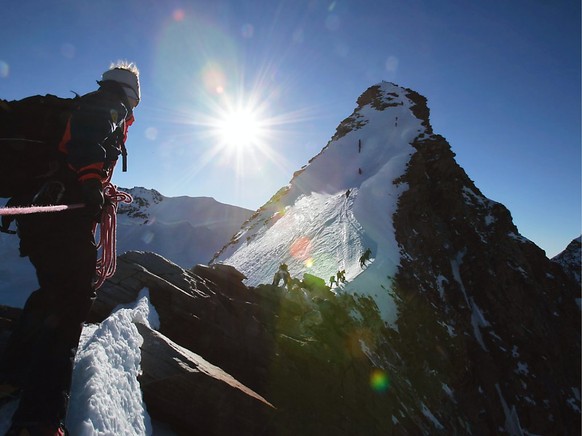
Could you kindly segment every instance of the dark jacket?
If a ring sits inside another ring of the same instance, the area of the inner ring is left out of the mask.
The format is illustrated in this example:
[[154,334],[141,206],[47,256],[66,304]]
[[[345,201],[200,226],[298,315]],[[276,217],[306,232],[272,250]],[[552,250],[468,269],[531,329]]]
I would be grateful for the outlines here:
[[80,97],[78,106],[72,113],[68,121],[64,135],[59,145],[59,149],[65,156],[67,166],[76,173],[78,181],[82,182],[91,179],[106,180],[111,174],[113,167],[119,156],[124,150],[124,144],[128,126],[133,122],[133,115],[121,89],[117,89],[113,84],[106,86],[101,86],[99,90]]

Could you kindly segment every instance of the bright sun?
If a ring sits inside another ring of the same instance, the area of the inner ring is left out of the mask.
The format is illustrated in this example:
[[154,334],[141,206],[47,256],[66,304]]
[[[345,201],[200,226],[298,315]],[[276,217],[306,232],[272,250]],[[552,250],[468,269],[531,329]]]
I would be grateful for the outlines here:
[[200,138],[205,142],[206,150],[201,158],[202,165],[212,162],[222,168],[231,167],[236,173],[237,177],[242,177],[248,174],[256,174],[270,162],[279,167],[284,160],[272,145],[278,143],[277,139],[281,133],[279,126],[286,124],[295,119],[284,116],[273,117],[268,102],[252,96],[246,99],[239,98],[233,101],[223,94],[223,98],[211,100],[208,113],[198,115],[196,124],[202,126]]
[[251,147],[257,146],[264,138],[265,130],[261,122],[255,114],[249,110],[237,110],[224,115],[222,119],[216,121],[216,131],[219,137],[226,147],[235,149]]

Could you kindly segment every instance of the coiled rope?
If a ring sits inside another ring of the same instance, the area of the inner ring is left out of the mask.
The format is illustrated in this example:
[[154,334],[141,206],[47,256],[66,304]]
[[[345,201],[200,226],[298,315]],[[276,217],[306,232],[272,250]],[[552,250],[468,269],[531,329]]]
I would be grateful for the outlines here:
[[125,192],[117,190],[117,187],[109,182],[106,182],[103,191],[105,202],[101,218],[101,223],[95,224],[93,232],[97,241],[97,227],[99,227],[99,241],[97,245],[97,249],[100,254],[97,261],[96,274],[95,289],[100,288],[105,281],[115,273],[117,263],[116,242],[117,210],[118,204],[122,202],[128,204],[134,200],[131,195]]

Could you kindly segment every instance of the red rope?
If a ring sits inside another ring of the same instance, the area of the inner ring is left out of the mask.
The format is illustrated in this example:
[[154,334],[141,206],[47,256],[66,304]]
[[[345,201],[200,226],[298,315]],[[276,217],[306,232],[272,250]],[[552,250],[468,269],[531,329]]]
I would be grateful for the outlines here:
[[[120,202],[131,203],[133,199],[130,194],[122,191],[118,191],[116,186],[107,181],[104,187],[103,191],[105,199],[101,222],[99,226],[99,241],[97,247],[101,252],[100,256],[97,262],[95,289],[97,289],[109,278],[115,273],[117,256],[116,253],[116,236],[117,214],[117,207]],[[97,223],[94,229],[96,235]]]

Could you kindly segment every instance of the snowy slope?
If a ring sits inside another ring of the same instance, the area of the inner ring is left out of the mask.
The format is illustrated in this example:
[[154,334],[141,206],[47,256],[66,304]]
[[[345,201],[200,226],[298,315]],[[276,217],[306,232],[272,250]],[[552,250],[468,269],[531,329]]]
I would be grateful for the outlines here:
[[[411,142],[420,135],[427,133],[426,128],[410,109],[415,103],[407,96],[408,90],[384,81],[379,86],[380,99],[373,99],[360,105],[340,126],[337,133],[322,151],[301,171],[296,174],[288,186],[284,188],[254,215],[236,236],[236,242],[224,248],[216,260],[236,267],[248,277],[248,284],[270,283],[280,264],[286,263],[292,276],[300,277],[307,272],[327,280],[341,270],[345,270],[346,290],[356,292],[364,291],[375,297],[386,321],[394,321],[395,310],[389,296],[380,286],[394,273],[399,262],[399,249],[394,237],[392,218],[400,195],[407,187],[393,182],[403,175],[410,157],[414,151]],[[371,249],[373,261],[365,270],[360,265],[359,259],[367,248]],[[260,264],[255,263],[257,258],[263,259]]]

